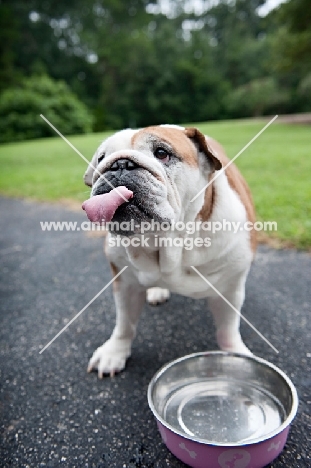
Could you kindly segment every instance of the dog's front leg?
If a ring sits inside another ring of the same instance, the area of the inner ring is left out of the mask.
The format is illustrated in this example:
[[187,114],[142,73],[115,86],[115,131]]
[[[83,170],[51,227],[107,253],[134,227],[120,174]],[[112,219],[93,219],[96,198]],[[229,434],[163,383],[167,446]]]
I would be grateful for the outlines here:
[[245,291],[245,280],[243,277],[241,280],[236,282],[231,288],[224,292],[222,294],[233,307],[232,307],[220,296],[213,296],[208,299],[208,305],[213,315],[216,327],[217,341],[220,348],[225,351],[235,352],[243,354],[252,354],[243,341],[240,334],[240,316],[239,314],[244,301]]
[[89,362],[88,373],[93,369],[97,369],[99,378],[102,378],[104,374],[109,374],[113,377],[115,373],[124,369],[127,359],[131,353],[131,345],[136,333],[136,329],[138,320],[145,301],[146,291],[138,284],[133,282],[133,278],[132,273],[126,270],[114,283],[114,296],[116,308],[116,325],[110,338],[94,352]]

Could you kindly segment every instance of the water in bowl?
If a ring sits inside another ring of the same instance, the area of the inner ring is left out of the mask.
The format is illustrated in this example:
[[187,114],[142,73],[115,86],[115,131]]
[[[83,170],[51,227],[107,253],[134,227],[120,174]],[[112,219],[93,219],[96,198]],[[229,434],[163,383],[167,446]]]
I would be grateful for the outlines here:
[[244,444],[270,433],[279,427],[286,418],[286,413],[280,401],[271,394],[258,386],[243,381],[232,379],[228,380],[223,377],[215,379],[206,379],[185,383],[168,396],[163,409],[163,418],[173,427],[191,438],[221,444],[239,443]]

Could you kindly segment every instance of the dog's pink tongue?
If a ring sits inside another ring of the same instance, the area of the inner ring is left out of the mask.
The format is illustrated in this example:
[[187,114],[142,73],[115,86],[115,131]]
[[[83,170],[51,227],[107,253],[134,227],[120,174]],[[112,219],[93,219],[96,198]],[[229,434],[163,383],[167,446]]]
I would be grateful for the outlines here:
[[124,186],[120,186],[115,188],[108,193],[100,195],[96,195],[85,201],[82,205],[82,209],[86,211],[87,216],[90,221],[95,223],[96,222],[103,223],[111,221],[118,207],[133,197],[133,192],[129,190]]

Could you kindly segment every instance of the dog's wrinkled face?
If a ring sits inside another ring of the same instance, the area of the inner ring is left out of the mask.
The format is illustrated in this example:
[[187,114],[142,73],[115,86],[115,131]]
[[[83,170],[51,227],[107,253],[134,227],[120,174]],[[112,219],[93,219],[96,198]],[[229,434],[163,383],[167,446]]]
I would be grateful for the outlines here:
[[[191,128],[186,129],[175,126],[158,126],[137,130],[128,129],[121,131],[110,137],[100,145],[93,158],[91,164],[85,174],[84,179],[86,184],[92,187],[91,196],[109,193],[113,187],[125,186],[134,193],[130,201],[119,206],[112,220],[117,223],[134,221],[136,227],[134,232],[113,231],[118,234],[129,235],[139,231],[140,222],[153,220],[161,222],[183,221],[190,201],[206,183],[208,176],[212,171],[221,167],[220,163],[209,147],[204,137],[197,129]],[[198,203],[202,205],[202,199],[198,198]],[[192,211],[197,208],[193,202]]]

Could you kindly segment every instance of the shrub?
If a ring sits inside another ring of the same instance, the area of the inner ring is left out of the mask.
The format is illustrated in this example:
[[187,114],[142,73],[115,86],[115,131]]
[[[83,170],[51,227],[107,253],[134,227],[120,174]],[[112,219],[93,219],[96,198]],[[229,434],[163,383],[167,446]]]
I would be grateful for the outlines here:
[[239,87],[230,93],[227,99],[227,106],[230,117],[254,117],[271,113],[283,113],[289,105],[291,98],[289,93],[279,89],[279,88],[276,82],[273,78],[264,78],[251,81],[251,82]]
[[4,142],[51,136],[56,134],[40,116],[41,113],[63,134],[85,133],[91,131],[92,127],[92,119],[86,107],[76,96],[70,89],[64,81],[56,81],[46,75],[34,76],[24,79],[18,87],[6,89],[0,97],[0,141]]

